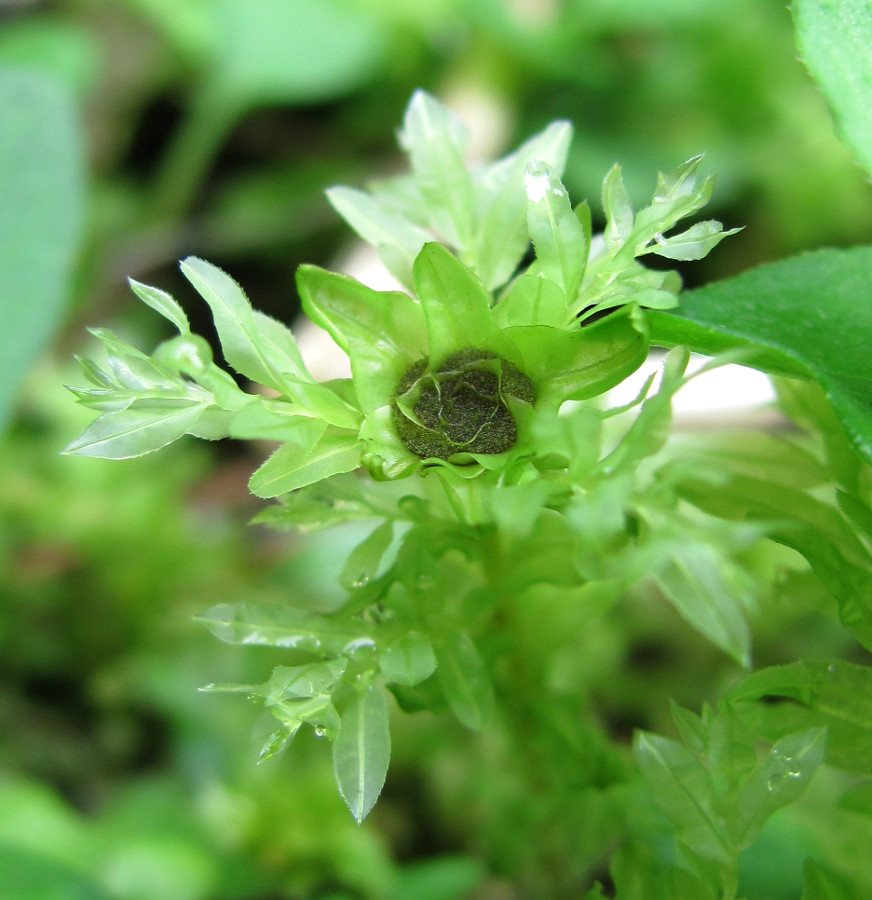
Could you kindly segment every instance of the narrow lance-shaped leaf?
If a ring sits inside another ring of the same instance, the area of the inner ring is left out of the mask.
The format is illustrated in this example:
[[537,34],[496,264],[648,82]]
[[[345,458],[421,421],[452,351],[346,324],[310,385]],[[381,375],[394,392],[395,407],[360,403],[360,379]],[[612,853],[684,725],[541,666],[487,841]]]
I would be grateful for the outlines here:
[[361,455],[360,443],[354,434],[327,432],[315,444],[310,446],[288,443],[277,449],[252,476],[249,482],[249,488],[257,497],[270,498],[322,480],[336,474],[352,471],[360,465]]
[[635,214],[622,178],[620,166],[615,164],[604,179],[602,191],[602,202],[606,217],[606,227],[604,233],[605,244],[613,254],[629,239],[633,229]]
[[188,319],[182,308],[172,296],[157,288],[139,282],[131,278],[127,280],[131,288],[138,297],[147,305],[156,311],[173,324],[181,334],[190,334],[190,325]]
[[818,728],[786,736],[775,743],[766,758],[743,786],[730,809],[727,825],[736,846],[741,849],[749,846],[771,815],[794,800],[803,793],[812,777],[824,758],[826,739],[826,728]]
[[247,297],[236,282],[216,266],[195,257],[189,257],[181,263],[182,272],[210,306],[227,363],[241,374],[259,383],[284,392],[282,373],[289,373],[299,377],[309,377],[290,331],[275,320],[261,314],[256,316]]
[[448,243],[465,252],[473,248],[474,197],[471,179],[462,157],[466,140],[465,128],[451,112],[426,93],[419,90],[413,96],[408,106],[400,139],[402,147],[408,152],[417,183],[436,228]]
[[550,124],[543,132],[524,143],[518,150],[501,160],[473,173],[480,223],[477,232],[478,245],[475,257],[475,272],[490,291],[506,282],[514,272],[529,245],[529,234],[527,226],[527,199],[522,180],[527,167],[533,160],[547,164],[557,179],[562,176],[572,132],[571,123],[563,121],[557,121]]
[[357,695],[341,716],[341,729],[333,745],[333,761],[335,778],[340,792],[355,820],[360,824],[375,804],[384,785],[388,769],[391,749],[390,741],[388,707],[382,690],[377,684],[370,684],[368,688]]
[[406,288],[412,289],[412,265],[422,247],[432,236],[397,212],[389,208],[379,197],[347,187],[339,186],[327,190],[327,197],[335,209],[362,238],[376,248],[382,261],[394,277]]
[[209,400],[195,401],[182,399],[172,400],[137,398],[124,409],[105,413],[93,422],[80,437],[64,450],[66,454],[88,456],[111,459],[125,459],[143,455],[158,450],[182,436],[194,427],[209,405]]
[[659,234],[655,236],[655,242],[648,248],[650,252],[665,258],[681,261],[699,260],[703,258],[725,238],[739,232],[742,228],[735,228],[724,231],[721,223],[715,220],[705,220],[694,224],[683,232],[665,237]]
[[346,654],[361,646],[371,646],[375,643],[371,635],[371,628],[365,623],[311,614],[296,608],[276,604],[254,603],[218,604],[196,616],[218,639],[231,644],[258,645],[300,650],[325,657],[334,657]]
[[545,163],[533,162],[527,168],[525,175],[525,186],[528,200],[527,219],[529,233],[535,249],[537,261],[543,274],[562,288],[568,305],[575,301],[587,261],[589,249],[583,225],[572,209],[566,189]]

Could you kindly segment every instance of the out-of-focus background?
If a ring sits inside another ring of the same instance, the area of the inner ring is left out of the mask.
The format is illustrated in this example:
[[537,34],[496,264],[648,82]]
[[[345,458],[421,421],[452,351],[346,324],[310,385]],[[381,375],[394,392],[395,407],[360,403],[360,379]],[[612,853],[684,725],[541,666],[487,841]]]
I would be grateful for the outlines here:
[[[0,897],[207,900],[214,898],[449,898],[514,896],[507,873],[523,854],[508,823],[493,822],[478,807],[504,790],[493,770],[472,807],[462,796],[464,745],[454,727],[408,716],[395,731],[393,765],[383,799],[363,829],[355,826],[335,791],[326,748],[304,734],[283,758],[255,768],[254,760],[269,724],[239,698],[195,693],[209,681],[263,682],[279,653],[219,645],[191,617],[220,601],[331,598],[344,537],[294,539],[245,525],[258,506],[245,489],[261,448],[186,440],[155,456],[121,463],[59,456],[89,418],[61,387],[80,380],[71,355],[94,351],[85,326],[106,325],[147,351],[169,334],[126,288],[127,275],[174,293],[200,332],[212,338],[211,324],[177,269],[177,259],[192,253],[222,266],[244,285],[255,306],[289,323],[297,316],[294,271],[301,262],[346,267],[355,244],[322,195],[334,183],[358,184],[397,171],[396,129],[411,91],[421,86],[458,110],[473,132],[473,155],[495,156],[556,118],[570,118],[577,127],[565,178],[573,199],[589,198],[597,216],[601,178],[619,160],[633,200],[647,201],[657,173],[705,151],[704,170],[719,174],[710,215],[745,230],[681,273],[691,286],[813,247],[872,241],[872,189],[835,135],[823,102],[796,56],[789,10],[776,0],[316,0],[0,0],[0,625]],[[678,668],[667,684],[630,668],[624,689],[636,711],[651,690],[695,703]]]

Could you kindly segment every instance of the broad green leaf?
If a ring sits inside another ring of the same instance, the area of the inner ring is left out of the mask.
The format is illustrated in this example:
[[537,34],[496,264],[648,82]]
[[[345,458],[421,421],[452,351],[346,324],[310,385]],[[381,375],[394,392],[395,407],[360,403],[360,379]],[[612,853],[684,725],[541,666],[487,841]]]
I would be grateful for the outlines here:
[[189,257],[181,263],[182,272],[210,306],[226,360],[238,372],[251,380],[285,393],[284,375],[289,374],[298,378],[309,378],[303,362],[290,331],[277,321],[253,310],[248,299],[238,284],[223,271],[209,263],[194,257]]
[[524,180],[528,202],[527,213],[528,230],[535,249],[538,266],[543,274],[562,288],[568,304],[574,303],[588,258],[589,248],[583,225],[572,209],[566,189],[545,163],[533,162],[527,168]]
[[409,155],[417,185],[426,204],[432,221],[437,231],[448,243],[464,252],[473,249],[474,219],[474,195],[470,174],[463,161],[467,132],[454,114],[425,92],[418,89],[413,96],[407,108],[400,137],[401,146]]
[[331,204],[361,238],[376,248],[382,261],[394,277],[408,289],[412,288],[412,266],[423,245],[433,237],[386,205],[379,197],[350,188],[339,186],[329,189],[326,193]]
[[37,72],[0,65],[0,120],[3,124],[0,145],[0,353],[0,432],[6,425],[21,381],[60,324],[70,293],[73,264],[83,227],[85,175],[82,129],[77,119],[74,99],[59,81]]
[[382,558],[393,540],[393,522],[389,518],[372,531],[349,555],[339,576],[339,582],[347,591],[366,586],[377,574]]
[[791,698],[811,708],[843,720],[872,729],[872,667],[837,660],[795,663],[763,669],[746,676],[727,693],[732,701],[749,700],[775,696]]
[[750,578],[712,545],[689,536],[670,545],[667,557],[652,574],[652,578],[664,595],[686,621],[745,667],[750,664],[750,637],[744,610],[753,603],[753,587]]
[[734,850],[726,836],[724,825],[716,811],[717,799],[711,777],[702,764],[678,743],[657,735],[639,732],[634,747],[637,760],[658,804],[676,827],[678,837],[697,853],[722,862],[731,862],[734,858]]
[[517,353],[495,324],[490,308],[490,296],[476,276],[443,246],[436,243],[427,243],[415,261],[413,272],[416,290],[427,321],[431,364],[437,366],[453,353],[468,348],[489,350],[517,365],[521,362]]
[[358,88],[372,78],[385,59],[388,47],[386,31],[375,20],[351,4],[340,0],[320,0],[316,3],[299,0],[218,0],[213,11],[218,35],[210,93],[243,110],[265,104],[304,104],[332,100]]
[[562,177],[572,132],[571,123],[563,121],[554,121],[542,132],[524,143],[518,150],[501,160],[473,173],[480,224],[477,229],[478,242],[474,270],[487,289],[492,290],[506,282],[516,269],[529,245],[529,234],[527,226],[527,200],[522,181],[528,165],[535,160],[548,165],[556,178]]
[[281,497],[281,503],[266,508],[255,516],[252,522],[261,523],[280,530],[294,529],[303,532],[318,531],[344,522],[373,517],[375,513],[371,506],[366,502],[360,489],[360,478],[341,474]]
[[351,434],[327,432],[313,445],[285,444],[275,451],[252,476],[249,482],[249,488],[255,495],[264,498],[271,498],[330,477],[336,474],[352,471],[360,465],[361,453],[360,444],[356,436]]
[[310,446],[326,431],[326,423],[317,419],[298,415],[292,406],[285,401],[255,396],[250,403],[233,414],[229,423],[229,435],[235,438],[246,440],[264,440],[289,442],[302,446]]
[[358,694],[341,715],[341,729],[333,745],[333,758],[334,772],[339,791],[355,820],[360,824],[374,806],[383,787],[387,774],[390,756],[390,741],[388,709],[383,691],[377,684],[371,684],[366,690]]
[[[835,660],[789,664],[760,670],[745,677],[726,694],[752,730],[773,740],[796,731],[825,727],[827,731],[827,760],[831,765],[853,772],[868,774],[872,750],[872,677],[867,667]],[[751,703],[745,708],[741,702],[764,700],[763,704]],[[787,698],[783,703],[776,702],[777,698]]]
[[872,294],[872,247],[857,247],[846,250],[823,250],[753,269],[740,275],[682,295],[681,307],[674,312],[649,314],[653,343],[668,346],[679,344],[708,355],[729,347],[760,346],[760,355],[749,359],[747,364],[769,371],[815,378],[824,389],[848,436],[867,461],[872,461],[872,354],[868,353],[872,329],[872,306],[864,299]]
[[826,739],[826,728],[818,728],[786,736],[775,743],[764,760],[744,785],[729,810],[727,826],[735,846],[742,850],[750,845],[771,815],[801,795],[824,758]]
[[419,684],[431,676],[436,669],[436,659],[431,641],[426,636],[414,631],[410,631],[388,644],[379,656],[379,667],[389,681],[410,687]]
[[354,622],[312,614],[293,607],[262,603],[219,604],[196,616],[196,620],[202,622],[219,639],[229,644],[258,645],[300,650],[324,657],[333,657],[354,652],[358,647],[375,645],[369,626],[362,622]]
[[172,323],[182,335],[189,334],[191,329],[188,319],[182,308],[172,296],[157,288],[139,282],[129,277],[128,282],[134,293],[146,304]]
[[802,58],[830,105],[842,136],[871,175],[872,173],[872,59],[868,50],[872,44],[872,14],[867,0],[840,0],[834,3],[827,0],[795,0],[791,7],[794,16],[799,50]]
[[474,730],[482,730],[488,725],[494,713],[495,701],[492,685],[486,668],[473,641],[463,632],[450,632],[437,642],[436,653],[438,664],[437,675],[445,697],[452,711],[461,723]]
[[129,406],[121,410],[106,413],[94,421],[79,438],[69,445],[63,452],[71,455],[79,455],[113,459],[127,459],[155,451],[181,437],[194,427],[209,405],[209,400],[163,399],[146,398],[135,398]]
[[410,366],[428,352],[424,311],[414,299],[401,292],[380,292],[372,290],[353,279],[312,266],[302,266],[297,272],[297,283],[305,312],[317,324],[326,330],[342,349],[349,354],[356,389],[361,408],[368,414],[388,405],[396,391],[397,383]]

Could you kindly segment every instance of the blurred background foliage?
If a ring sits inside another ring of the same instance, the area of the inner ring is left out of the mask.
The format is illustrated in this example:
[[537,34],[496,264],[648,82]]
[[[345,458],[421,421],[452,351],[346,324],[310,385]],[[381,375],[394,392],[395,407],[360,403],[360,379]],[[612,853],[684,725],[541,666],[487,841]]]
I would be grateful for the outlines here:
[[[474,154],[493,157],[557,117],[573,120],[577,130],[565,179],[574,199],[589,198],[597,216],[601,177],[619,160],[634,202],[649,197],[655,174],[705,150],[707,171],[720,173],[710,214],[744,231],[686,274],[696,284],[813,247],[872,240],[872,189],[833,131],[825,106],[796,56],[790,14],[782,0],[417,0],[8,0],[0,3],[0,429],[0,856],[0,882],[9,898],[400,898],[521,897],[543,866],[564,871],[567,888],[604,871],[616,838],[607,825],[633,806],[623,758],[606,747],[607,736],[627,748],[633,727],[669,730],[667,696],[695,709],[733,670],[682,623],[633,600],[591,626],[586,647],[562,650],[549,721],[521,697],[504,726],[478,738],[430,717],[405,717],[395,729],[394,761],[384,797],[365,827],[356,828],[336,794],[326,752],[302,735],[286,758],[255,769],[256,748],[269,727],[235,699],[195,693],[210,681],[260,682],[280,656],[219,645],[191,620],[196,612],[224,600],[302,598],[317,608],[335,602],[335,562],[357,535],[291,541],[243,524],[255,510],[245,486],[258,449],[188,443],[154,457],[121,463],[57,456],[84,422],[59,385],[75,378],[67,360],[87,343],[84,325],[107,324],[147,349],[166,334],[126,289],[126,275],[174,292],[205,335],[211,328],[175,268],[179,257],[197,253],[234,273],[259,308],[289,322],[297,311],[293,274],[302,261],[337,267],[351,242],[322,195],[326,187],[392,173],[398,163],[394,134],[411,91],[421,86],[456,108],[472,128]],[[821,634],[788,613],[782,590],[768,600],[767,623],[757,638],[763,663],[843,651],[841,633]],[[820,797],[774,820],[765,838],[793,868],[815,844],[813,805]],[[795,876],[772,877],[772,855],[748,862],[748,896],[797,897]],[[561,624],[529,612],[532,639],[559,641]],[[579,757],[607,791],[571,788]],[[513,756],[517,732],[528,735],[529,759]]]

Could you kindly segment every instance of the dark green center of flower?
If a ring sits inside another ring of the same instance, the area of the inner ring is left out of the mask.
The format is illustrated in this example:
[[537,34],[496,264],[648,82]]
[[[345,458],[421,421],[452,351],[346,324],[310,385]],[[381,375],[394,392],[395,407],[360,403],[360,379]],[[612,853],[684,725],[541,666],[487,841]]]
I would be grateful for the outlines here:
[[517,426],[506,401],[507,396],[531,404],[536,400],[534,383],[513,364],[489,351],[469,348],[449,356],[435,372],[428,371],[429,359],[423,358],[410,367],[400,379],[392,406],[394,422],[403,444],[413,453],[422,458],[434,457],[446,459],[460,452],[490,454],[501,453],[511,448],[517,440]]

